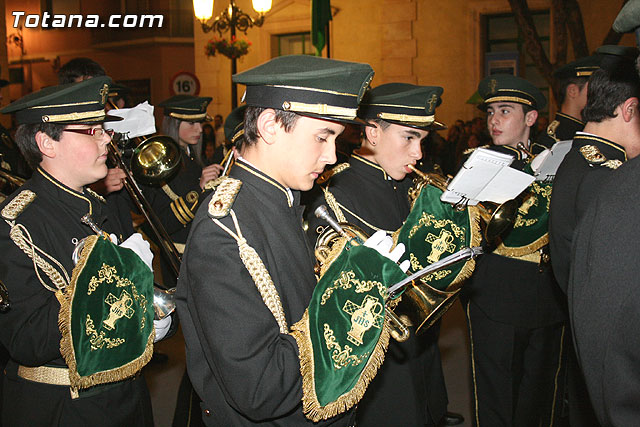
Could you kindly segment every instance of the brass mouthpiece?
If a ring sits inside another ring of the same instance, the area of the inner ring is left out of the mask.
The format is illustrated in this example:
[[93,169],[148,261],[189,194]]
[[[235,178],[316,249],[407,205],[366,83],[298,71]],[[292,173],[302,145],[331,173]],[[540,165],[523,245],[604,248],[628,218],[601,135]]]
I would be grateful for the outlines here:
[[417,169],[414,165],[410,164],[408,164],[407,167],[423,179],[427,179],[427,174]]

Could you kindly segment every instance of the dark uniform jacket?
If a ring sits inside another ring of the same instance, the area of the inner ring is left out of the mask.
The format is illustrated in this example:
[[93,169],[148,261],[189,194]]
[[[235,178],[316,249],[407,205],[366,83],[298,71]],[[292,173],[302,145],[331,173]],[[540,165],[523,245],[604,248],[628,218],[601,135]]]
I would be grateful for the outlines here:
[[206,197],[200,187],[200,178],[202,174],[202,167],[194,158],[181,149],[181,167],[177,175],[167,183],[160,187],[143,186],[143,192],[164,227],[175,243],[184,244],[189,233],[189,228],[201,199]]
[[[562,300],[550,268],[543,266],[541,273],[539,262],[532,262],[490,253],[486,253],[478,258],[475,270],[471,278],[463,288],[461,297],[465,302],[469,299],[492,320],[517,326],[532,328],[538,328],[561,322],[565,319],[565,312],[562,307]],[[522,169],[527,162],[520,151],[508,146],[490,146],[489,149],[513,155],[515,159],[511,166],[517,169]]]
[[640,263],[638,263],[640,202],[638,187],[640,180],[640,158],[634,158],[612,173],[593,195],[593,201],[576,229],[568,290],[569,307],[576,351],[588,388],[591,401],[599,422],[604,426],[635,426],[640,418],[640,328]]
[[[9,426],[94,425],[98,426],[153,425],[149,397],[144,379],[139,376],[129,380],[94,387],[80,393],[79,399],[71,400],[69,387],[45,384],[25,380],[17,375],[18,364],[29,367],[48,366],[67,367],[60,353],[61,334],[58,325],[59,304],[54,292],[45,288],[36,275],[33,262],[9,237],[10,226],[4,220],[0,222],[0,278],[8,289],[12,306],[8,312],[0,314],[0,341],[11,353],[4,385],[3,424]],[[36,247],[59,262],[65,273],[51,260],[39,253],[55,268],[70,278],[73,270],[72,254],[77,242],[85,237],[95,234],[88,226],[81,223],[80,218],[88,212],[99,227],[123,239],[122,226],[100,198],[87,192],[79,193],[66,187],[39,168],[30,180],[0,206],[4,208],[20,191],[29,190],[36,194],[35,200],[23,209],[15,221],[26,229]],[[55,289],[55,285],[43,271],[39,270],[40,276],[46,285]]]
[[[613,170],[622,162],[626,161],[627,157],[623,147],[609,140],[591,134],[579,133],[574,138],[571,150],[568,152],[558,170],[554,181],[550,209],[550,252],[553,270],[556,278],[562,290],[566,293],[569,278],[571,249],[574,232],[579,221],[584,215],[590,202],[596,195],[600,187]],[[591,155],[594,153],[593,146],[603,157]]]
[[[357,426],[387,426],[392,425],[413,426],[436,425],[446,410],[447,398],[437,341],[439,325],[433,327],[424,335],[416,337],[411,329],[412,336],[403,344],[392,339],[382,367],[368,388],[357,409]],[[379,229],[393,232],[400,228],[410,211],[408,191],[413,181],[408,177],[399,182],[391,179],[380,166],[367,160],[356,154],[352,154],[348,168],[331,177],[328,186],[349,223],[359,226],[369,235]],[[312,218],[314,208],[310,208],[306,215],[310,224],[309,230],[313,233],[319,223]],[[315,193],[321,196],[312,203],[312,207],[327,202],[321,193]]]
[[[307,420],[302,411],[302,381],[296,341],[291,335],[280,333],[278,324],[261,297],[256,284],[239,256],[238,241],[208,217],[209,196],[197,212],[183,259],[177,293],[177,302],[186,344],[187,369],[195,390],[203,401],[205,424],[213,426],[268,425],[287,426],[316,425]],[[267,269],[279,295],[288,327],[300,320],[310,301],[316,282],[313,270],[314,262],[302,225],[302,208],[299,204],[299,191],[292,192],[240,159],[231,170],[230,176],[243,182],[232,206],[243,238],[257,253]],[[351,412],[317,425],[349,425]],[[228,214],[220,221],[233,232],[237,232],[232,216]]]
[[532,145],[531,149],[534,154],[537,154],[547,148],[551,148],[555,143],[561,141],[572,140],[576,132],[581,131],[586,124],[580,120],[566,114],[557,111],[554,121],[549,124],[545,133],[538,136]]

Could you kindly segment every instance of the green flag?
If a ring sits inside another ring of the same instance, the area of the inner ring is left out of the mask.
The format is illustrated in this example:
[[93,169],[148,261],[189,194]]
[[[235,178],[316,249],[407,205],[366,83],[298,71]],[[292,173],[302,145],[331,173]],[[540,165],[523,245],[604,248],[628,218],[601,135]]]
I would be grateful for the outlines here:
[[326,43],[327,35],[327,26],[331,19],[331,11],[330,0],[312,0],[311,7],[311,20],[312,24],[311,29],[311,37],[312,43],[316,48],[317,52],[317,56],[321,56],[321,52]]

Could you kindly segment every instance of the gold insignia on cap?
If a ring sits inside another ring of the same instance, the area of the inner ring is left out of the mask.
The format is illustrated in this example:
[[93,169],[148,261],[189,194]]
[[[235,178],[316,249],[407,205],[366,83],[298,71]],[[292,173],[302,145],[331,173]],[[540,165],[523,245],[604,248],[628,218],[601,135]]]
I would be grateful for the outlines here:
[[497,91],[497,80],[495,79],[491,79],[489,82],[489,93],[492,94],[496,93]]
[[109,86],[106,84],[105,83],[101,89],[100,89],[99,93],[101,96],[101,104],[105,104],[109,93]]
[[606,157],[604,156],[596,146],[592,145],[586,145],[578,149],[583,156],[590,164],[599,165],[607,161]]
[[428,112],[431,113],[436,106],[438,97],[436,94],[432,94],[428,102],[427,103],[429,106]]
[[7,220],[13,221],[24,211],[27,206],[35,200],[36,195],[33,191],[29,190],[23,190],[6,205],[2,210],[2,217]]
[[214,194],[213,194],[208,206],[208,211],[210,217],[217,218],[221,218],[227,216],[242,185],[242,181],[229,177],[225,177],[223,181],[218,185]]

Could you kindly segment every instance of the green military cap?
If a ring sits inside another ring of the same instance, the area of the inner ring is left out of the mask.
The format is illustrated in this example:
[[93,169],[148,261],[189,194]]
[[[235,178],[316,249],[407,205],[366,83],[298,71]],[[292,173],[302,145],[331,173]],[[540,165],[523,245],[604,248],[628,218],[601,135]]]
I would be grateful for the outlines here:
[[105,121],[123,120],[119,117],[106,115],[104,107],[108,97],[111,78],[105,76],[101,76],[79,82],[56,86],[51,86],[30,94],[12,103],[0,111],[5,114],[16,113],[16,119],[19,124],[31,124],[44,122],[65,124],[84,123],[97,123]]
[[129,93],[131,89],[128,87],[124,85],[120,84],[116,82],[114,82],[110,85],[109,92],[109,97],[120,97],[125,95]]
[[246,105],[294,112],[302,115],[340,122],[357,122],[357,107],[374,74],[373,70],[368,64],[340,61],[326,58],[304,55],[280,56],[258,66],[233,76],[233,82],[246,85],[244,100]]
[[211,121],[212,119],[207,113],[207,108],[212,99],[211,97],[200,97],[189,95],[176,95],[158,104],[158,107],[164,108],[164,115],[172,117],[180,120],[192,122],[198,122]]
[[540,90],[527,80],[512,75],[504,74],[495,74],[484,79],[479,83],[478,92],[484,101],[477,107],[482,110],[486,110],[488,104],[496,102],[512,102],[526,105],[536,110],[540,110],[544,108],[546,104],[546,99]]
[[558,68],[553,73],[556,78],[561,80],[582,77],[588,78],[593,72],[600,68],[600,64],[603,56],[595,54],[590,56],[577,59]]
[[629,0],[620,11],[613,24],[612,27],[616,32],[621,33],[633,32],[636,28],[640,27],[640,0]]
[[366,92],[360,104],[359,117],[365,120],[376,119],[381,119],[387,122],[409,127],[427,130],[434,129],[446,129],[445,125],[435,120],[435,109],[441,103],[442,87],[432,86],[420,86],[403,83],[388,83],[376,87]]
[[241,138],[244,134],[244,119],[245,111],[248,105],[241,105],[233,110],[226,118],[224,124],[224,131],[226,139],[232,144],[235,144],[237,140]]
[[609,71],[613,71],[620,67],[634,67],[636,59],[640,51],[636,47],[632,47],[615,45],[603,45],[596,50],[596,53],[602,55],[601,68],[605,69]]

